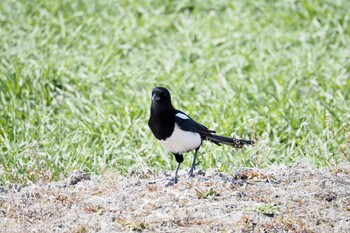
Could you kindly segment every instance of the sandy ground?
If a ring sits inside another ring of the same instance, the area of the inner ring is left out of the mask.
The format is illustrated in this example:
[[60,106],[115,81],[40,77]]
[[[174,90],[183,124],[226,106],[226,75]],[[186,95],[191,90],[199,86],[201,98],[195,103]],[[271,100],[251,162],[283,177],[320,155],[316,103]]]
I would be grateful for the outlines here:
[[0,232],[118,232],[133,231],[156,232],[350,232],[350,165],[345,165],[330,169],[317,169],[300,164],[293,167],[274,167],[259,171],[252,169],[243,170],[233,175],[220,173],[210,168],[206,172],[198,170],[194,178],[188,180],[185,171],[181,171],[180,182],[174,185],[168,185],[170,176],[174,172],[163,172],[155,174],[133,171],[128,176],[108,175],[100,177],[89,177],[78,171],[71,174],[67,180],[60,182],[33,185],[21,189],[15,188],[0,191]]

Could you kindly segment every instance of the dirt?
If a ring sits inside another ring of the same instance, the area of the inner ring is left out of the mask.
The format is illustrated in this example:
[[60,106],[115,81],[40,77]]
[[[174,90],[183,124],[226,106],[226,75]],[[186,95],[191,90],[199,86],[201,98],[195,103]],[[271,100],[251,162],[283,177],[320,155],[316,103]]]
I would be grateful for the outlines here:
[[245,169],[234,174],[221,173],[212,168],[205,171],[197,171],[194,178],[189,179],[184,171],[180,172],[180,183],[171,186],[169,180],[174,172],[162,172],[158,174],[133,171],[126,177],[113,174],[103,176],[89,177],[80,171],[73,173],[64,181],[45,184],[37,184],[22,188],[0,189],[0,232],[121,232],[130,231],[159,232],[350,232],[350,165],[344,165],[333,168],[316,169],[312,167],[299,164],[292,167],[271,167],[265,170]]

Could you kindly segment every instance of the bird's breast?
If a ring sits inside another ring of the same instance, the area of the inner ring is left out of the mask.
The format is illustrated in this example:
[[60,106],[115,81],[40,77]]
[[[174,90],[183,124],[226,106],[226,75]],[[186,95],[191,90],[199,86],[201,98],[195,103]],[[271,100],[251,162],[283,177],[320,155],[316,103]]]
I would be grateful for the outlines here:
[[180,128],[179,127],[177,123],[175,123],[175,127],[173,132],[172,135],[164,140],[159,140],[160,143],[167,149],[171,152],[175,154],[180,154],[190,150],[193,150],[197,148],[201,145],[202,140],[200,134],[199,134],[195,132],[185,131]]

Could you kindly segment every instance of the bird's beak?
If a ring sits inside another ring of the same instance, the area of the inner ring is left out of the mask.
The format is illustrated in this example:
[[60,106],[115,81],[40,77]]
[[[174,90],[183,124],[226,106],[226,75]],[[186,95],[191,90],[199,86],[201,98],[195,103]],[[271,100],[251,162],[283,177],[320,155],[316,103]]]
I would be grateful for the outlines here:
[[152,97],[152,101],[156,100],[160,100],[160,98],[157,94],[153,94]]

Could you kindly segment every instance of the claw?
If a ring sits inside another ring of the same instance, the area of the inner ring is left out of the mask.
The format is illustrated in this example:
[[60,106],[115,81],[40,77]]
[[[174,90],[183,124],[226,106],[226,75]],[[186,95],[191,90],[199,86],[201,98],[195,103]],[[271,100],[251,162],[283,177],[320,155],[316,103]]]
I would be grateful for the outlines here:
[[166,179],[168,180],[168,184],[167,182],[165,186],[167,186],[165,187],[171,186],[178,183],[178,181],[177,177],[172,178]]

